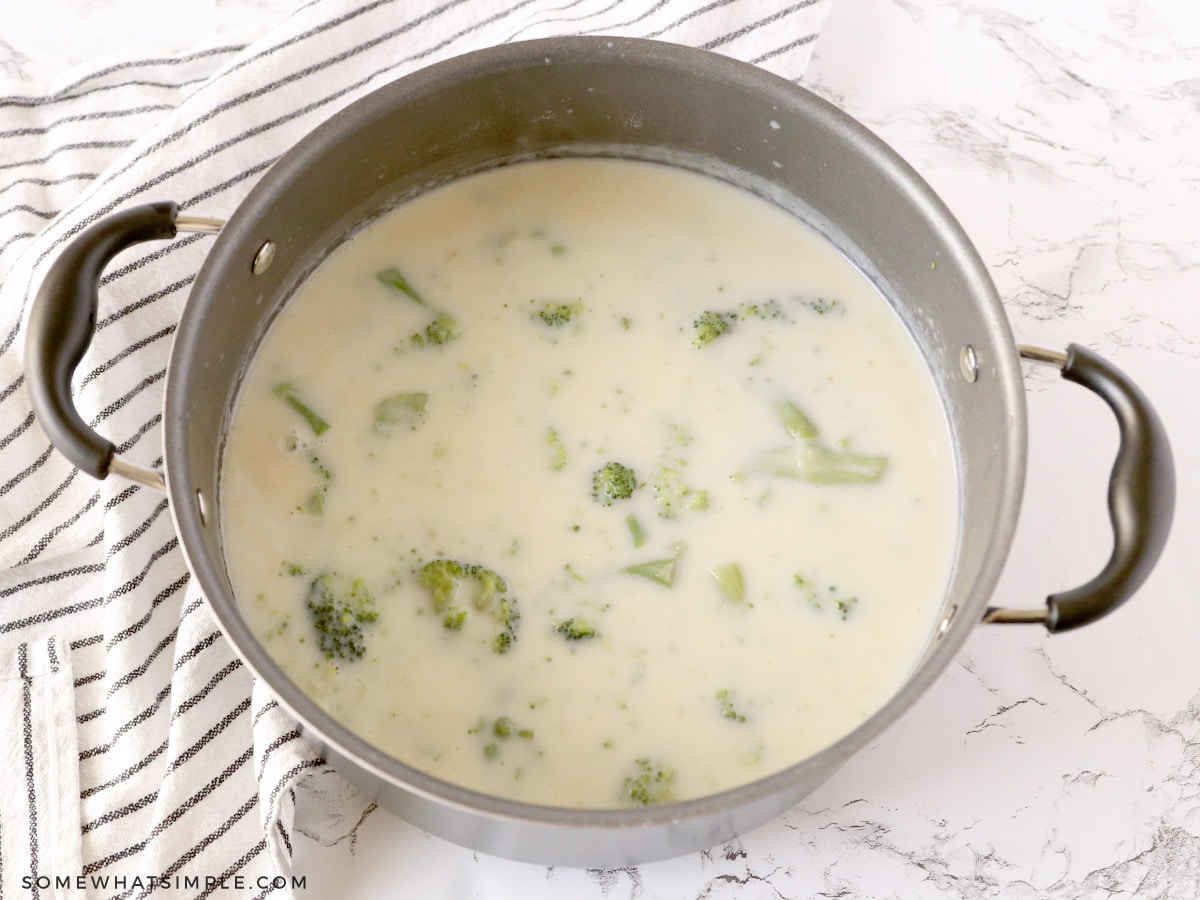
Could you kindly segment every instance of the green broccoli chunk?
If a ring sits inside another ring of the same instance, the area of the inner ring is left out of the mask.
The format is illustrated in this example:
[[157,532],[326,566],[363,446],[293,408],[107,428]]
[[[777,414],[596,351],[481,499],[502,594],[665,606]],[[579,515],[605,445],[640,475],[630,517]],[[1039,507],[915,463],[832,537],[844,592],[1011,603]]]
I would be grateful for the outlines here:
[[547,429],[544,441],[550,451],[550,468],[554,471],[561,471],[568,463],[568,450],[555,428],[551,427]]
[[711,311],[704,311],[693,321],[694,335],[692,342],[695,347],[702,348],[710,344],[719,337],[727,333],[732,329],[736,314],[722,313]]
[[415,346],[435,345],[439,346],[444,345],[460,337],[462,333],[460,325],[449,313],[440,312],[422,333],[413,334],[411,340]]
[[501,597],[494,612],[495,618],[500,629],[492,643],[492,648],[495,653],[502,655],[508,652],[516,640],[516,625],[521,616],[514,599],[507,597]]
[[630,498],[639,485],[634,470],[618,462],[611,461],[593,473],[592,490],[592,500],[607,508],[615,500]]
[[705,510],[709,508],[709,499],[707,491],[694,489],[685,483],[680,469],[685,463],[680,459],[669,459],[660,464],[651,478],[651,487],[655,495],[660,518],[675,519],[683,512],[689,510]]
[[315,453],[309,453],[309,461],[313,469],[320,479],[319,483],[307,500],[304,508],[311,514],[318,515],[323,513],[329,486],[333,479],[332,472]]
[[625,517],[625,523],[629,531],[634,547],[640,547],[644,545],[647,539],[647,535],[645,530],[635,515],[631,514]]
[[423,423],[428,412],[429,394],[422,392],[402,392],[387,397],[377,403],[375,409],[374,426],[377,431],[385,433],[390,432],[397,428],[406,428],[414,431]]
[[480,610],[487,610],[492,606],[496,599],[507,592],[507,584],[499,574],[492,570],[482,566],[472,564],[465,567],[467,576],[474,579],[477,584],[477,588],[474,599],[474,606]]
[[417,573],[418,582],[430,590],[434,612],[442,617],[443,626],[450,630],[462,630],[468,618],[468,611],[458,603],[467,581],[474,582],[474,593],[471,602],[477,610],[488,612],[500,629],[492,644],[494,651],[499,654],[507,653],[516,639],[516,627],[520,614],[515,598],[507,595],[507,584],[499,574],[488,568],[474,564],[465,564],[449,559],[436,559],[425,564]]
[[672,587],[676,578],[681,557],[683,553],[684,546],[680,545],[675,548],[675,555],[670,558],[649,561],[628,566],[621,570],[626,573],[643,576],[662,584],[667,587]]
[[560,327],[570,322],[574,317],[583,312],[584,308],[582,304],[578,302],[569,304],[561,303],[547,302],[542,308],[533,315],[542,320],[548,327]]
[[281,382],[274,386],[273,393],[283,399],[290,406],[303,417],[315,435],[320,436],[330,427],[329,423],[299,398],[298,391],[291,382]]
[[577,641],[597,637],[596,627],[591,623],[581,618],[573,617],[556,623],[555,632],[570,641]]
[[532,728],[518,726],[513,719],[507,716],[501,716],[493,721],[489,730],[486,719],[481,718],[476,726],[468,730],[468,734],[484,734],[499,739],[500,744],[495,740],[489,740],[485,737],[486,742],[483,746],[483,755],[488,759],[496,758],[501,751],[503,743],[515,736],[525,740],[532,740],[536,735]]
[[812,440],[818,436],[818,430],[813,422],[793,403],[789,400],[783,399],[776,404],[776,414],[791,436],[797,440]]
[[675,770],[652,764],[649,759],[640,758],[634,761],[636,773],[624,779],[623,794],[626,798],[636,804],[644,806],[674,801],[673,779]]
[[710,566],[708,570],[710,574],[714,579],[723,597],[727,600],[734,603],[742,603],[745,599],[745,585],[742,571],[738,563],[724,563]]
[[773,449],[760,456],[753,466],[753,470],[769,475],[783,476],[820,484],[840,484],[876,482],[881,479],[888,464],[888,457],[880,455],[862,454],[839,448],[832,448],[817,440],[819,432],[814,423],[790,400],[785,399],[776,403],[776,415],[794,440],[793,444]]
[[739,712],[735,707],[733,700],[733,695],[731,691],[727,689],[719,689],[716,694],[716,699],[721,711],[723,717],[743,724],[746,720],[745,715]]
[[851,610],[858,602],[858,598],[854,596],[842,596],[838,594],[836,588],[831,585],[820,591],[815,585],[798,574],[794,574],[792,578],[794,586],[804,593],[806,601],[815,609],[820,609],[827,603],[832,605],[840,615],[843,621],[847,620]]
[[466,611],[457,606],[456,601],[461,581],[465,576],[464,568],[460,563],[447,559],[438,559],[426,564],[418,573],[418,582],[430,590],[434,612],[443,616],[443,624],[447,629],[456,630],[461,629],[466,619]]
[[746,302],[740,305],[737,312],[737,318],[743,320],[754,318],[765,320],[787,318],[780,304],[775,299],[769,299],[759,303]]
[[373,609],[374,599],[361,579],[350,580],[340,576],[326,573],[317,577],[311,582],[306,600],[318,638],[318,647],[327,659],[359,660],[365,653],[365,626],[377,621],[377,612]]
[[425,301],[422,297],[399,270],[393,267],[377,273],[376,277],[382,283],[403,293],[419,304],[426,305]]
[[801,305],[817,315],[823,316],[835,312],[840,314],[844,314],[845,308],[837,299],[821,297],[813,298],[800,298]]
[[774,449],[761,456],[755,464],[755,469],[766,474],[788,477],[819,484],[875,483],[882,478],[888,463],[888,457],[880,455],[871,455],[830,448],[814,442],[801,445],[791,445]]

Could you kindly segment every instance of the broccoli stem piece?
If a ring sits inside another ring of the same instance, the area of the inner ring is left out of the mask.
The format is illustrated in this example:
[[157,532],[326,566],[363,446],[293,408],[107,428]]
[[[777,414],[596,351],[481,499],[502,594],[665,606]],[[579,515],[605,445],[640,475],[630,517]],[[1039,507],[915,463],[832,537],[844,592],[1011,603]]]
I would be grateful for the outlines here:
[[422,297],[399,270],[393,267],[380,272],[376,276],[379,281],[403,293],[422,306],[427,305]]
[[397,427],[405,426],[414,431],[423,423],[428,411],[429,394],[422,392],[401,392],[380,400],[375,406],[374,426],[377,431],[388,433]]
[[329,423],[325,420],[310,407],[300,399],[296,387],[290,382],[282,382],[274,386],[273,393],[281,398],[305,419],[315,435],[320,436],[330,427]]
[[614,500],[628,499],[639,485],[634,470],[618,462],[611,461],[594,472],[592,482],[592,499],[604,507],[611,506]]
[[641,575],[669,587],[673,586],[677,574],[678,558],[670,558],[637,564],[626,567],[622,571],[631,574]]
[[791,401],[785,399],[776,404],[776,413],[790,435],[798,441],[806,441],[818,437],[818,430],[812,421]]
[[628,566],[621,570],[626,573],[634,574],[649,578],[662,584],[667,587],[672,587],[676,578],[684,547],[681,545],[676,547],[675,555],[671,558],[655,560]]
[[788,477],[814,483],[829,484],[867,483],[879,482],[889,461],[886,456],[870,455],[831,449],[820,444],[809,442],[802,445],[790,445],[774,449],[760,457],[755,465],[755,469],[766,474]]
[[788,477],[815,483],[837,484],[877,482],[881,479],[888,462],[887,456],[863,454],[841,449],[833,449],[817,441],[818,428],[791,400],[783,399],[776,404],[777,417],[796,442],[792,445],[776,448],[762,455],[753,465],[753,469],[764,474]]
[[738,563],[724,563],[710,566],[708,570],[716,582],[721,593],[725,599],[735,603],[742,603],[745,599],[745,587],[743,573]]
[[633,514],[629,514],[625,519],[626,525],[630,533],[634,547],[640,547],[646,542],[647,536],[645,531],[639,521]]

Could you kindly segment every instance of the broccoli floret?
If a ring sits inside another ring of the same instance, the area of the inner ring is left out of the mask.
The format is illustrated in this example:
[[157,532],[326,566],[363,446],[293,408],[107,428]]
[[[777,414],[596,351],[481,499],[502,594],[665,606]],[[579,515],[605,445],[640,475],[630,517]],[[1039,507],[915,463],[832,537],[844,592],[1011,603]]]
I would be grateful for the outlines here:
[[710,566],[708,570],[716,582],[723,597],[733,603],[742,603],[745,599],[745,587],[743,573],[738,563],[724,563]]
[[704,510],[709,508],[709,500],[707,491],[693,489],[684,482],[680,469],[685,463],[681,458],[670,458],[663,461],[655,470],[650,483],[655,496],[661,518],[676,519],[683,512],[689,510]]
[[422,392],[405,392],[392,395],[381,400],[375,407],[374,426],[377,431],[388,433],[398,427],[406,427],[411,430],[415,430],[423,423],[428,412],[429,394]]
[[542,320],[549,327],[560,327],[570,322],[573,318],[584,310],[583,304],[579,302],[568,304],[548,302],[534,315]]
[[555,632],[570,641],[576,641],[597,637],[596,627],[591,623],[581,618],[574,617],[557,623],[555,627]]
[[460,337],[462,332],[459,323],[448,313],[440,312],[426,328],[423,333],[415,333],[411,339],[413,344],[419,347],[428,345],[444,345]]
[[315,435],[320,436],[330,427],[329,423],[325,420],[310,407],[300,399],[296,387],[290,382],[282,382],[274,386],[273,393],[281,398],[305,419]]
[[377,612],[373,609],[374,599],[361,579],[350,580],[333,574],[322,574],[311,581],[306,601],[314,627],[318,634],[318,646],[327,659],[359,659],[365,654],[364,627],[377,621]]
[[419,304],[427,305],[422,297],[397,268],[390,268],[376,274],[378,281],[403,293]]
[[499,574],[492,570],[476,564],[465,564],[449,559],[436,559],[424,565],[417,574],[418,581],[430,590],[435,613],[442,616],[444,628],[461,631],[468,617],[468,611],[458,603],[465,582],[474,581],[475,589],[471,602],[477,610],[489,612],[500,629],[493,643],[493,650],[500,654],[507,653],[516,639],[516,627],[520,614],[515,598],[507,595],[507,584]]
[[737,711],[734,705],[732,692],[727,689],[722,689],[717,691],[716,698],[722,713],[723,717],[743,724],[746,720],[745,715]]
[[634,470],[618,462],[611,461],[593,473],[592,490],[592,497],[594,501],[606,507],[610,506],[614,500],[630,498],[639,485]]
[[675,770],[652,764],[646,757],[635,760],[636,774],[625,777],[623,785],[623,793],[630,801],[643,806],[674,801],[673,779]]
[[473,601],[478,610],[488,610],[498,597],[507,592],[507,586],[503,578],[493,570],[477,565],[466,566],[467,575],[476,580],[478,587]]
[[516,626],[521,615],[514,599],[506,596],[499,599],[497,607],[493,611],[495,618],[501,629],[494,639],[492,645],[493,651],[498,654],[505,654],[510,650],[516,639]]
[[694,330],[693,345],[698,348],[705,347],[721,336],[727,333],[732,329],[736,314],[705,311],[696,318],[693,323]]
[[443,623],[446,628],[453,630],[461,629],[466,619],[466,611],[458,607],[455,602],[461,582],[465,574],[463,566],[459,563],[448,559],[437,559],[422,567],[418,574],[418,582],[430,590],[434,612],[443,616]]

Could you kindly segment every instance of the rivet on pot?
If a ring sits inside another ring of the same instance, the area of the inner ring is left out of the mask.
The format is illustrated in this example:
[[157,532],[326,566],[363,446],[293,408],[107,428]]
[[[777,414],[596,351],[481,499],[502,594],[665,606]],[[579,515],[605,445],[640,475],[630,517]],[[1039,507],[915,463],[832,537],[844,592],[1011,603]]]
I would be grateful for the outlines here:
[[276,244],[272,241],[267,241],[262,244],[255,256],[251,266],[252,273],[256,275],[261,275],[269,268],[275,257],[276,251]]
[[976,352],[971,345],[964,345],[960,352],[960,366],[963,377],[969,383],[973,383],[977,380],[979,373],[979,364]]
[[937,631],[937,639],[942,638],[947,631],[958,609],[958,605],[952,605],[949,609],[939,624]]
[[200,489],[196,489],[195,494],[198,514],[202,525],[207,527],[207,512],[205,499]]

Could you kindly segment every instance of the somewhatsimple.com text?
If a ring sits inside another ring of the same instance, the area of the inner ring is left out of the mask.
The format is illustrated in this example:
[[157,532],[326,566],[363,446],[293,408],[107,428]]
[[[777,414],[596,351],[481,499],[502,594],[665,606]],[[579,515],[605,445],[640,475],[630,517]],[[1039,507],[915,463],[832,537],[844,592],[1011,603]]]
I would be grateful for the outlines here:
[[199,890],[212,891],[227,890],[242,891],[253,888],[264,890],[269,888],[301,890],[306,888],[306,876],[261,875],[253,878],[241,875],[225,877],[186,875],[164,875],[160,876],[92,874],[88,875],[41,875],[30,874],[22,876],[22,887],[27,890],[70,889],[85,890],[125,890],[150,891],[159,890]]

